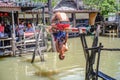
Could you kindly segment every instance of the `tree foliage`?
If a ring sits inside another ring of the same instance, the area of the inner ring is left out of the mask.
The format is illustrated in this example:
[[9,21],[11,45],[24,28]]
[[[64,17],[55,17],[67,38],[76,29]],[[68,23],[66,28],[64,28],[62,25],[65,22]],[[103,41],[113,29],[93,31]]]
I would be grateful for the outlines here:
[[49,1],[47,0],[34,0],[34,2],[40,2],[47,3]]
[[100,10],[103,15],[108,15],[108,13],[111,13],[116,12],[118,7],[117,8],[117,4],[115,0],[84,0],[84,2],[87,6],[88,5],[92,7],[95,7]]
[[[34,2],[39,2],[48,3],[48,0],[34,0]],[[59,0],[52,0],[52,6],[54,6],[58,1]]]

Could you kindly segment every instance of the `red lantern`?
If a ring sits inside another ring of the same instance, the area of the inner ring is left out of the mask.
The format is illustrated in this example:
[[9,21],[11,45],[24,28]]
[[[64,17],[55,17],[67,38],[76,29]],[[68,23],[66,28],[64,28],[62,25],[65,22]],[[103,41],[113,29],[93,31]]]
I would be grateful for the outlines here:
[[9,15],[7,12],[3,13],[1,11],[0,16],[4,16],[2,17],[6,16],[10,16]]
[[1,14],[0,12],[0,16],[1,18]]
[[8,16],[8,13],[4,13],[4,16]]
[[3,13],[0,13],[0,16],[3,16]]

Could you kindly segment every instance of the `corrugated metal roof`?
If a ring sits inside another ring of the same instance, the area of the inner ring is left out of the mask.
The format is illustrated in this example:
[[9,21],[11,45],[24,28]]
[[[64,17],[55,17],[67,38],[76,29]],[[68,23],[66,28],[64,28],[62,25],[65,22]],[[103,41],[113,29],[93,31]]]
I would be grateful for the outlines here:
[[16,5],[14,3],[4,2],[0,2],[0,7],[14,7]]
[[33,8],[37,8],[45,6],[45,4],[38,2],[39,3],[29,2],[15,2],[5,1],[7,2],[3,1],[0,1],[0,11],[8,11],[6,12],[11,11],[19,11],[23,10],[21,11],[32,10]]
[[18,6],[15,5],[17,4],[10,2],[12,3],[8,2],[0,2],[0,11],[10,12],[11,11],[21,11],[20,7]]

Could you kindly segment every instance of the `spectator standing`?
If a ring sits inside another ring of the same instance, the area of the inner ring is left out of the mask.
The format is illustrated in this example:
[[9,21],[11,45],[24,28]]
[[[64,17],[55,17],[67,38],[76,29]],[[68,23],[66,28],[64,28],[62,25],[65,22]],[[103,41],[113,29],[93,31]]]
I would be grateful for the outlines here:
[[24,34],[25,26],[23,21],[22,20],[18,27],[18,34],[20,41],[22,39]]
[[4,27],[0,22],[0,37],[4,37]]

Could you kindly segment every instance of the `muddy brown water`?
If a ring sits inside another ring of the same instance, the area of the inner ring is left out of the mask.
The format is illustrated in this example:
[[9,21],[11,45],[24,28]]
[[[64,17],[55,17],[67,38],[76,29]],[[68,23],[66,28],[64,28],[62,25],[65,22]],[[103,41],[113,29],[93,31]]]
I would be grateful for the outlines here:
[[[79,37],[77,38],[69,38],[68,43],[69,50],[70,51],[66,52],[66,56],[64,60],[63,61],[58,59],[58,54],[55,52],[46,52],[45,55],[45,62],[40,62],[40,60],[38,56],[35,58],[35,62],[32,64],[30,63],[32,56],[33,55],[25,55],[21,57],[6,57],[0,58],[0,80],[84,80],[85,72],[85,59],[83,51]],[[118,80],[120,80],[120,51],[103,51],[101,53],[100,66],[99,70]],[[120,48],[120,38],[101,37],[100,38],[99,36],[99,41],[100,43],[101,41],[105,48]],[[93,37],[89,36],[86,37],[89,48],[90,47],[92,43],[93,39]]]

